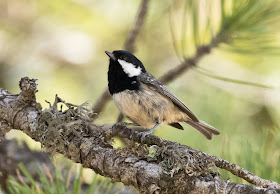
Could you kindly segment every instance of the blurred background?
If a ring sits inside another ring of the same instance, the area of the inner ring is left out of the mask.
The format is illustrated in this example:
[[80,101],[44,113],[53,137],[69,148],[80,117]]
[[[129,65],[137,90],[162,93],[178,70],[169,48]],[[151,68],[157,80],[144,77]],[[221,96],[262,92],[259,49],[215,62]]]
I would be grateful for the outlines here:
[[[251,0],[220,0],[206,1],[181,0],[171,1],[149,1],[146,19],[135,43],[135,54],[143,63],[148,71],[156,77],[162,76],[196,54],[197,49],[202,45],[209,45],[215,40],[217,44],[211,44],[211,52],[207,54],[192,68],[167,84],[170,90],[177,96],[201,119],[219,129],[222,134],[209,141],[196,131],[185,125],[185,131],[176,130],[168,126],[162,126],[156,130],[154,134],[166,139],[190,146],[239,165],[262,178],[280,182],[280,127],[279,123],[280,109],[280,54],[280,0],[257,1]],[[38,79],[37,101],[45,108],[49,107],[45,100],[53,102],[56,94],[63,99],[74,104],[81,104],[87,101],[93,105],[107,86],[108,58],[104,51],[121,50],[137,14],[141,1],[120,0],[116,1],[78,0],[0,0],[0,87],[14,93],[19,93],[18,82],[24,76]],[[109,101],[96,120],[96,124],[115,123],[119,113],[113,102]],[[6,138],[16,138],[27,142],[32,149],[40,149],[40,145],[18,131],[11,131]],[[224,179],[230,178],[239,183],[246,182],[219,169]],[[84,180],[90,183],[94,176],[91,170],[84,170]],[[58,163],[66,163],[62,157],[57,156],[53,159]]]

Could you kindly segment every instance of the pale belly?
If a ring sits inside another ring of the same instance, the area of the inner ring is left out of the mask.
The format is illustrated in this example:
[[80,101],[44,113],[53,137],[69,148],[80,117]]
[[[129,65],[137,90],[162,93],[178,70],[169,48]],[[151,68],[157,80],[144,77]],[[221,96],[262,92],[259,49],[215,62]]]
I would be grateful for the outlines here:
[[163,124],[167,124],[184,121],[188,118],[186,114],[180,111],[178,107],[174,106],[173,102],[160,94],[151,90],[147,90],[143,91],[134,91],[126,90],[122,92],[113,95],[113,99],[116,105],[123,114],[131,120],[145,128],[150,129],[156,125],[156,123]]

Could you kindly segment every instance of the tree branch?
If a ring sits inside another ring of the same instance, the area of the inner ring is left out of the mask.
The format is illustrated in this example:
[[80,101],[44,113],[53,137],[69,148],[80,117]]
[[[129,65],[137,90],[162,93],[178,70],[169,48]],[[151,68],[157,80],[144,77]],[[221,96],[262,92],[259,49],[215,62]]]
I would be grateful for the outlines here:
[[[271,187],[280,189],[280,185],[278,183],[271,181],[263,179],[246,170],[235,164],[233,164],[225,160],[218,158],[219,157],[209,155],[200,151],[196,149],[194,149],[188,146],[182,145],[169,141],[163,139],[156,136],[149,135],[146,139],[142,142],[148,145],[156,145],[160,147],[167,146],[172,146],[177,145],[193,153],[198,154],[203,154],[199,157],[202,157],[207,160],[209,160],[214,163],[215,163],[215,166],[219,168],[224,169],[254,185],[265,187]],[[118,128],[116,132],[115,128],[112,128],[106,131],[107,135],[107,137],[111,137],[117,135],[120,137],[136,142],[141,143],[141,134],[131,130],[127,128]]]
[[[111,98],[111,96],[109,92],[108,88],[105,88],[105,89],[101,95],[96,101],[93,107],[92,108],[93,111],[98,114],[101,113],[107,103]],[[93,118],[95,119],[98,117]]]
[[135,44],[136,38],[138,35],[143,25],[146,18],[148,6],[149,0],[142,0],[139,10],[134,23],[128,35],[124,45],[124,49],[128,51],[133,53],[135,50]]
[[197,66],[198,63],[202,58],[203,57],[211,52],[213,48],[217,47],[221,40],[217,38],[213,38],[211,42],[208,44],[197,47],[196,51],[196,55],[192,57],[188,58],[187,58],[179,65],[175,68],[169,71],[158,79],[165,84],[170,82],[174,80],[184,73],[192,67]]
[[[19,82],[22,90],[19,95],[14,95],[4,90],[0,89],[0,122],[5,121],[6,127],[1,127],[1,133],[5,134],[12,128],[18,129],[23,131],[35,140],[40,142],[47,152],[52,153],[57,152],[74,161],[81,163],[85,167],[93,169],[96,173],[110,178],[114,181],[122,182],[126,185],[131,185],[143,193],[216,193],[225,192],[238,193],[242,192],[249,193],[263,193],[270,190],[280,194],[280,185],[275,182],[262,179],[236,165],[184,145],[164,140],[158,137],[152,135],[148,135],[144,142],[146,145],[139,144],[141,138],[140,134],[120,124],[112,126],[107,125],[99,126],[92,124],[88,114],[92,112],[87,109],[85,103],[79,106],[67,103],[58,97],[56,97],[54,104],[48,109],[41,111],[34,94],[37,90],[35,80],[33,79],[24,78]],[[265,187],[263,188],[233,183],[221,179],[218,173],[212,170],[214,166],[225,169],[255,185]],[[111,137],[116,135],[127,139],[131,142],[131,146],[123,149],[116,149],[111,146]],[[58,110],[58,104],[63,104],[68,108],[66,111]]]

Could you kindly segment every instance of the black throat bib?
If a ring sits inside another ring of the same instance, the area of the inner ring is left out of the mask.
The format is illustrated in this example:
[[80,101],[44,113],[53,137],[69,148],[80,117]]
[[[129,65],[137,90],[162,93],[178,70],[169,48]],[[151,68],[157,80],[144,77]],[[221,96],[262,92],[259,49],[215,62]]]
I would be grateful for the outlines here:
[[111,95],[121,92],[125,90],[139,90],[140,84],[136,76],[132,77],[130,77],[124,72],[122,67],[121,66],[118,62],[111,59],[110,60],[108,75],[108,83],[109,91]]

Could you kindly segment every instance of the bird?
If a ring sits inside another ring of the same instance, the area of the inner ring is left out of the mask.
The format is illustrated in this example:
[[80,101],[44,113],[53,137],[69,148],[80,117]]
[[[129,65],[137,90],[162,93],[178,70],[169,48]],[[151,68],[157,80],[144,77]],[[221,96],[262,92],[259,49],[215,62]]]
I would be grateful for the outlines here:
[[183,130],[185,128],[179,123],[185,123],[203,134],[207,139],[211,140],[213,135],[218,135],[221,133],[216,128],[197,118],[185,104],[178,98],[164,85],[151,74],[147,72],[144,66],[140,60],[130,52],[123,50],[116,50],[112,52],[104,51],[109,57],[108,80],[108,88],[115,104],[122,114],[134,123],[137,124],[147,130],[141,133],[141,141],[143,142],[146,135],[151,134],[160,125],[169,125],[175,128]]

